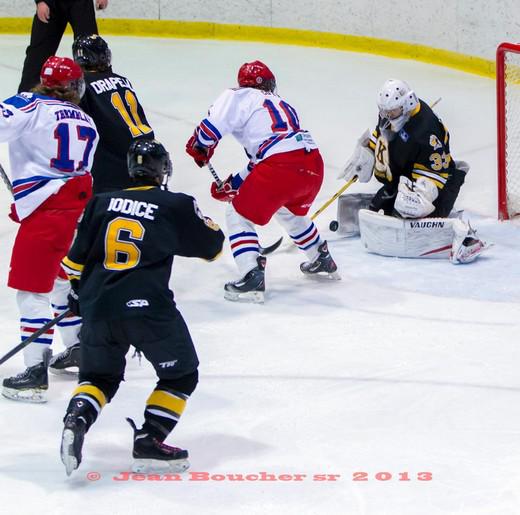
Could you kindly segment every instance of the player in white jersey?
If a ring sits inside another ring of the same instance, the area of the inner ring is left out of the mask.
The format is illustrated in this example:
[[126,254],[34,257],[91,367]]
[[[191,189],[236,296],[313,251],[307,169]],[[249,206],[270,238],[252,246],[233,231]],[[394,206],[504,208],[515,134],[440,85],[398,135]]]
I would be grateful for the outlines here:
[[212,184],[211,193],[217,200],[228,201],[227,224],[232,254],[243,278],[225,285],[225,299],[264,302],[266,258],[259,254],[258,236],[254,225],[266,225],[274,215],[300,249],[306,253],[308,261],[300,265],[302,273],[338,278],[337,267],[316,227],[307,215],[309,209],[321,186],[323,178],[323,161],[319,151],[309,132],[301,128],[296,110],[277,94],[275,78],[270,69],[259,60],[242,65],[238,73],[238,88],[228,89],[219,96],[186,145],[186,150],[200,167],[207,164],[221,138],[229,132],[242,144],[250,160],[248,166],[238,174],[229,177],[222,185]]
[[[60,266],[61,260],[69,250],[78,219],[91,195],[92,185],[90,170],[98,139],[95,123],[78,106],[84,87],[83,74],[80,67],[70,59],[52,56],[44,64],[41,74],[41,83],[30,92],[19,94],[0,103],[0,141],[9,142],[9,151],[14,202],[10,216],[20,224],[12,252],[8,286],[17,290],[17,301],[20,313],[21,339],[25,340],[53,317],[67,310],[68,281]],[[45,402],[45,391],[48,387],[47,366],[54,331],[50,329],[24,349],[26,371],[3,381],[3,395],[11,399],[30,402]],[[78,316],[64,318],[58,325],[63,342],[67,348],[77,343],[81,320]]]

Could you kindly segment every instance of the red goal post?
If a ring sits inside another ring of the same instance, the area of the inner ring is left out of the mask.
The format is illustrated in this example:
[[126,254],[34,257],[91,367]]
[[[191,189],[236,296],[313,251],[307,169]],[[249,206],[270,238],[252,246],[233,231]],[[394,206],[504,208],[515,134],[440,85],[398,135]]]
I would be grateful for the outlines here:
[[497,135],[498,169],[498,213],[499,219],[506,220],[520,214],[520,44],[503,43],[498,46],[496,54],[496,81],[497,103]]

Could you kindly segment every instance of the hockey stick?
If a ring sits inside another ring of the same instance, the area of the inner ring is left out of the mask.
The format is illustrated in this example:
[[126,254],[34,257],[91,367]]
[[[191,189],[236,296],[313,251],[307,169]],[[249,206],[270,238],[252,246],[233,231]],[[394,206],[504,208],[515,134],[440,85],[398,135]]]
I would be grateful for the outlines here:
[[[350,180],[334,195],[321,207],[311,216],[311,220],[313,220],[320,214],[333,202],[348,188],[357,181],[358,177],[355,176]],[[430,108],[434,107],[443,99],[440,97],[431,104],[430,103]]]
[[0,365],[2,364],[28,345],[34,341],[48,330],[58,323],[67,316],[71,314],[70,310],[67,310],[45,324],[24,341],[19,344],[12,349],[2,357],[0,359]]
[[332,203],[337,199],[338,199],[340,195],[354,183],[359,179],[355,176],[347,182],[328,200],[311,216],[311,220],[314,220],[318,216]]
[[439,97],[438,99],[431,104],[430,103],[430,108],[433,109],[442,99],[442,97]]
[[13,190],[12,185],[9,178],[4,169],[2,165],[0,163],[0,175],[4,183],[11,194],[13,194]]
[[[259,253],[264,256],[269,254],[275,251],[279,247],[283,240],[283,235],[276,242],[269,246],[265,247],[259,245]],[[209,160],[207,166],[214,179],[216,183],[218,188],[222,187],[223,183],[216,171]]]

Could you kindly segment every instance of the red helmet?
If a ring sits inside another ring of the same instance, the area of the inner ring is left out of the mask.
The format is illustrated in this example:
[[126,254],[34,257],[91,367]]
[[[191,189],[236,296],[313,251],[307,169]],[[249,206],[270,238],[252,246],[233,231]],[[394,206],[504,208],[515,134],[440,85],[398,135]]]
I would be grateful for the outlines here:
[[240,87],[250,87],[273,92],[276,87],[276,82],[274,74],[271,71],[265,64],[257,60],[252,62],[243,64],[240,68],[238,74],[238,83]]
[[82,97],[82,89],[84,93],[84,85],[83,72],[80,66],[71,59],[66,57],[51,56],[47,59],[42,68],[40,75],[40,80],[42,85],[51,88],[75,89]]

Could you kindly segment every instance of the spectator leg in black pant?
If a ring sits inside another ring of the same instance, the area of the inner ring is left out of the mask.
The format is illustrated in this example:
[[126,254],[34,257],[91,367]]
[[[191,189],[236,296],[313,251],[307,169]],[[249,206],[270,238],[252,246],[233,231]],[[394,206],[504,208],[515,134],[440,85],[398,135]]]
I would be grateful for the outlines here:
[[61,13],[53,11],[48,23],[43,23],[35,16],[33,20],[30,43],[26,51],[26,56],[23,68],[21,81],[17,92],[28,91],[33,87],[40,82],[40,73],[43,65],[47,58],[55,54],[59,45],[67,23],[66,19],[61,18]]

